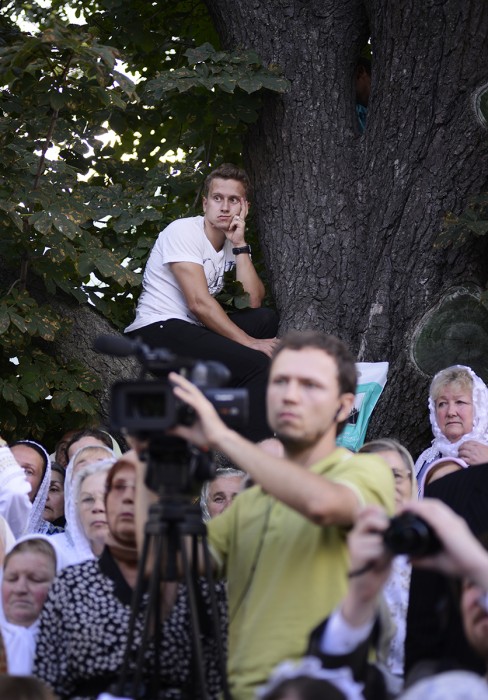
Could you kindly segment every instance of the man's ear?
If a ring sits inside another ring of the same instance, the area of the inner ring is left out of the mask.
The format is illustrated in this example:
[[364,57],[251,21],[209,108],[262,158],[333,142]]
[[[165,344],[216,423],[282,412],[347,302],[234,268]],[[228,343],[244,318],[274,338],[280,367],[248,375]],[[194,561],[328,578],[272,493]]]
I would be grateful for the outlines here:
[[336,417],[337,422],[342,422],[348,418],[354,405],[355,395],[352,393],[345,393],[340,396],[340,406]]
[[204,212],[206,211],[207,203],[207,199],[204,195],[202,198],[202,207]]

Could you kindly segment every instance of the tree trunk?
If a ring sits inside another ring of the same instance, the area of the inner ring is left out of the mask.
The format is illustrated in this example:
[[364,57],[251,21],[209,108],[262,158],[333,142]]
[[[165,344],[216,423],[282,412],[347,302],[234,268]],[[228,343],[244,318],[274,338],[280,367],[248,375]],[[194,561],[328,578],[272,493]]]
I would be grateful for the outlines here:
[[[425,323],[424,315],[442,301],[453,287],[467,284],[484,287],[487,279],[486,243],[482,240],[456,250],[440,251],[432,247],[447,211],[461,212],[470,194],[478,193],[488,177],[488,138],[473,109],[473,92],[485,81],[488,58],[488,7],[485,0],[407,0],[401,3],[373,0],[366,5],[359,0],[270,0],[262,3],[245,0],[206,0],[225,47],[254,48],[266,62],[280,64],[292,87],[281,97],[269,96],[259,122],[249,132],[245,156],[256,190],[254,210],[283,332],[290,328],[319,328],[343,337],[361,361],[390,361],[389,382],[371,422],[369,436],[396,436],[416,453],[431,439],[427,421],[427,389],[430,377],[416,365],[414,340]],[[360,49],[370,35],[372,50],[372,87],[365,131],[361,137],[355,112],[355,65]],[[446,357],[440,352],[433,365],[446,366]],[[460,350],[457,362],[467,361]]]

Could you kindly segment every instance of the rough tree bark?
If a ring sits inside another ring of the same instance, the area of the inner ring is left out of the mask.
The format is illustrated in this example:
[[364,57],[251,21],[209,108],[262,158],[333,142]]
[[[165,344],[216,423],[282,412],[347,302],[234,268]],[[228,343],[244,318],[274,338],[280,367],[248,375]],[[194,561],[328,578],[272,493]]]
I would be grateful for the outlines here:
[[[486,244],[482,241],[455,251],[434,251],[433,244],[446,211],[461,212],[469,195],[478,192],[488,178],[488,134],[473,110],[473,92],[487,81],[488,49],[488,6],[484,0],[409,0],[399,3],[383,0],[205,0],[225,47],[255,48],[267,63],[278,63],[291,83],[290,91],[279,97],[269,96],[258,124],[249,133],[245,155],[256,190],[254,211],[277,306],[281,316],[281,329],[315,327],[335,333],[349,343],[361,361],[390,361],[389,383],[371,421],[370,434],[397,436],[416,453],[432,438],[427,423],[426,400],[429,377],[414,364],[412,340],[424,314],[441,300],[453,286],[469,283],[484,287],[487,279]],[[370,35],[373,55],[373,76],[366,131],[360,137],[355,115],[354,68],[357,55]]]

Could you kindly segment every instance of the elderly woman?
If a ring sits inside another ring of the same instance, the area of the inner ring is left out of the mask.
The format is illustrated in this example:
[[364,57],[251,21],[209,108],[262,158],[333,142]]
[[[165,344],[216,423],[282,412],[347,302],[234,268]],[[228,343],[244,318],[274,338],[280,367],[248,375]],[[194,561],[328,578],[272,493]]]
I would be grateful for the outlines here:
[[215,472],[214,480],[206,481],[203,485],[200,498],[200,505],[202,513],[202,519],[206,522],[222,512],[230,506],[237,494],[242,491],[246,473],[239,469],[230,467],[218,467]]
[[[34,674],[49,684],[61,700],[91,698],[107,690],[119,678],[124,656],[133,590],[136,581],[138,564],[134,522],[136,473],[134,464],[125,456],[111,467],[107,478],[105,504],[109,532],[102,556],[66,569],[57,577],[43,610],[34,666]],[[196,697],[192,684],[192,635],[188,599],[185,587],[167,582],[164,587],[163,620],[158,663],[154,663],[154,647],[151,642],[146,652],[147,666],[144,670],[144,679],[147,683],[155,672],[159,673],[161,696],[170,700]],[[132,648],[133,652],[128,675],[133,673],[142,634],[142,615],[147,604],[147,595],[143,596],[137,621]],[[211,698],[217,698],[220,690],[220,678],[213,660],[215,653],[211,650],[204,655],[209,660],[208,677]],[[54,654],[52,649],[63,649],[63,654]],[[209,640],[204,638],[204,646],[212,647]]]
[[108,529],[105,508],[105,486],[107,475],[113,463],[113,459],[98,461],[82,467],[76,474],[69,503],[69,529],[63,533],[53,536],[53,540],[56,546],[62,550],[66,565],[73,565],[100,556],[103,550]]
[[38,619],[56,573],[57,557],[48,537],[36,535],[27,537],[19,541],[10,551],[5,558],[1,588],[0,628],[7,654],[8,673],[12,675],[31,675],[35,648],[35,642],[39,624]]
[[[404,648],[406,633],[406,619],[408,607],[411,567],[406,556],[401,555],[394,557],[391,574],[384,588],[384,598],[392,625],[391,636],[386,642],[386,648],[382,649],[383,655],[382,660],[386,669],[385,675],[391,695],[397,695],[403,686],[404,668]],[[395,510],[398,514],[408,502],[417,499],[417,482],[415,476],[413,459],[407,449],[397,441],[389,437],[372,441],[363,445],[358,452],[365,453],[377,453],[387,462],[392,471],[395,487]]]
[[[423,483],[424,475],[434,461],[447,457],[458,458],[463,467],[488,462],[488,387],[468,366],[456,365],[442,370],[434,376],[430,387],[428,404],[434,439],[431,446],[421,454],[415,465],[416,476],[419,484]],[[443,461],[444,468],[447,463]]]
[[64,512],[66,521],[64,533],[56,537],[63,548],[74,548],[74,543],[71,530],[75,522],[75,515],[76,509],[73,498],[73,487],[76,475],[84,466],[105,460],[109,460],[112,465],[116,459],[114,452],[110,448],[100,445],[88,445],[77,450],[70,460],[66,469],[64,485]]

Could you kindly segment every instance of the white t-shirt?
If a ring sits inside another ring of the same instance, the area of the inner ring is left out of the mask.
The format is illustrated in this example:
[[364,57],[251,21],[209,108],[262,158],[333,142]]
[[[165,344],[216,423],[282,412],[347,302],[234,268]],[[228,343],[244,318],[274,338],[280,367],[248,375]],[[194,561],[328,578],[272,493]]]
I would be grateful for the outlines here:
[[221,251],[216,251],[204,233],[204,216],[197,216],[177,220],[168,225],[159,235],[151,252],[145,270],[143,280],[143,290],[139,299],[134,322],[125,329],[127,333],[156,322],[171,319],[180,319],[196,325],[201,325],[197,318],[190,312],[184,295],[171,270],[170,263],[179,262],[189,262],[202,265],[207,282],[209,292],[213,297],[222,290],[224,272],[232,270],[235,265],[235,257],[232,253],[232,243],[227,239]]

